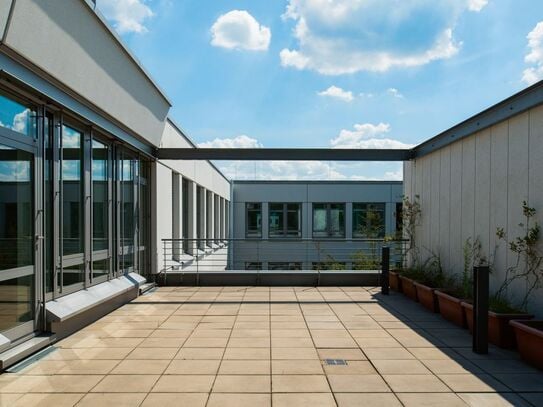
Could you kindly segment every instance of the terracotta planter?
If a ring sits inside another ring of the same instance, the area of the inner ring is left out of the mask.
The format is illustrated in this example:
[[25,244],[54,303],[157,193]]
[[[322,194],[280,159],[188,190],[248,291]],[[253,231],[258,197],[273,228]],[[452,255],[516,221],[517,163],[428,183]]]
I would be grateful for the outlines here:
[[414,282],[416,290],[418,300],[424,307],[433,312],[439,312],[439,307],[437,298],[435,294],[435,289],[420,283]]
[[396,272],[390,271],[389,274],[389,280],[390,288],[398,292],[402,292],[401,282],[400,275]]
[[[524,314],[511,314],[497,313],[490,311],[488,313],[488,336],[489,342],[502,348],[511,349],[516,348],[516,341],[514,329],[509,323],[512,320],[525,320],[532,319],[534,315]],[[462,302],[462,306],[464,309],[467,325],[470,332],[473,332],[473,304],[466,302]]]
[[463,300],[457,298],[439,290],[435,290],[435,294],[438,298],[439,308],[442,317],[455,324],[461,327],[465,328],[466,324],[465,315],[461,304]]
[[418,301],[417,295],[416,288],[414,284],[414,280],[411,279],[407,277],[403,276],[400,275],[400,277],[402,289],[403,294],[415,301]]
[[543,321],[527,321],[513,320],[509,323],[514,327],[519,351],[522,358],[528,363],[540,369],[543,369]]

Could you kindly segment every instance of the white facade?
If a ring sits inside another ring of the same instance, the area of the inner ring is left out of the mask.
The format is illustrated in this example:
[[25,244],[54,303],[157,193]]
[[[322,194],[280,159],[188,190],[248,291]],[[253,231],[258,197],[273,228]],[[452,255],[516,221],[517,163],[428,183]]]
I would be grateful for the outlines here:
[[[518,225],[525,221],[522,210],[523,200],[536,209],[537,214],[533,221],[543,225],[543,106],[539,106],[499,122],[481,131],[471,133],[466,137],[404,164],[404,180],[405,195],[411,199],[418,195],[421,206],[421,222],[416,231],[416,243],[424,257],[429,257],[430,251],[439,255],[446,272],[460,276],[464,267],[463,246],[467,239],[479,239],[484,253],[494,263],[491,278],[491,292],[495,292],[504,279],[507,268],[514,266],[517,256],[508,249],[506,243],[497,239],[496,230],[502,227],[510,240],[524,235],[523,228]],[[529,306],[529,311],[543,317],[543,289],[533,292]],[[528,288],[524,281],[516,281],[511,286],[510,292],[513,302],[520,300]],[[538,248],[543,251],[543,244]]]

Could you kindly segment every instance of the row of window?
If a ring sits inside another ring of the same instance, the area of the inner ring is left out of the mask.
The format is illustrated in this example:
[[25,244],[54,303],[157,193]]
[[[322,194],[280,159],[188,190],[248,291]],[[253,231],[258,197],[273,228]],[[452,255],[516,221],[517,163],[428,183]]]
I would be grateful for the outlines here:
[[[273,238],[298,238],[302,236],[302,230],[301,203],[268,203],[268,237]],[[312,237],[339,238],[344,238],[346,229],[345,214],[346,207],[345,203],[312,203]],[[352,229],[353,237],[362,238],[384,238],[386,227],[385,203],[353,203],[352,210]],[[262,203],[246,203],[246,238],[262,238]],[[401,212],[401,204],[397,204],[397,217]]]

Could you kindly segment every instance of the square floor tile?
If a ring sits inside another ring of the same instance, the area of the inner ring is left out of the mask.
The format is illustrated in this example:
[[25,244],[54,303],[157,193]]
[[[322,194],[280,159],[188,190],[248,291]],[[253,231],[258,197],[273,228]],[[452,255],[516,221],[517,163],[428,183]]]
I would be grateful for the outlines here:
[[[139,407],[146,396],[146,393],[87,393],[76,406],[78,407],[87,407],[106,406],[129,407]],[[58,404],[49,404],[52,406],[58,406]]]
[[335,407],[336,405],[332,393],[318,393],[314,394],[308,393],[274,393],[272,396],[274,407]]
[[213,392],[224,393],[265,393],[270,392],[270,375],[218,375],[213,386]]
[[211,393],[206,407],[262,407],[271,406],[271,394],[261,394],[231,393],[233,394],[225,393]]
[[205,407],[208,399],[208,393],[149,393],[140,407],[159,407],[170,406]]
[[108,375],[101,382],[92,389],[92,392],[109,393],[145,393],[149,392],[157,381],[159,377],[158,375]]
[[307,393],[314,392],[330,392],[330,388],[327,381],[326,376],[322,375],[272,375],[272,391],[275,393],[298,393],[303,392]]
[[450,387],[454,392],[492,392],[507,391],[510,389],[489,375],[485,374],[439,374],[438,377]]
[[220,361],[218,360],[186,360],[176,359],[171,362],[164,373],[165,374],[173,374],[186,375],[191,374],[195,375],[200,374],[204,374],[213,375],[217,373],[219,367]]
[[206,392],[210,392],[215,376],[211,375],[162,375],[153,388],[151,392],[164,393],[182,393],[193,392],[197,393]]
[[269,375],[271,370],[270,364],[270,360],[223,360],[220,366],[219,375],[245,375],[250,374]]
[[336,393],[345,393],[386,392],[390,392],[390,389],[382,378],[378,375],[364,374],[366,375],[328,375],[328,379],[333,392]]
[[391,407],[401,407],[402,405],[398,400],[394,394],[390,393],[335,393],[335,397],[337,401],[338,407],[384,407],[382,406]]
[[394,375],[382,375],[394,392],[450,392],[451,390],[446,386],[434,375],[414,374],[398,374]]

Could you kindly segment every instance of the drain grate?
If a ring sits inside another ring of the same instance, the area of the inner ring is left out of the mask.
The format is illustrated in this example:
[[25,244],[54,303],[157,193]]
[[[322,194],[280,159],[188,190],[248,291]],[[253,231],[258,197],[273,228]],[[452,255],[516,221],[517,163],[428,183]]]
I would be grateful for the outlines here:
[[324,359],[325,364],[328,365],[332,366],[339,365],[347,365],[347,361],[343,359]]

